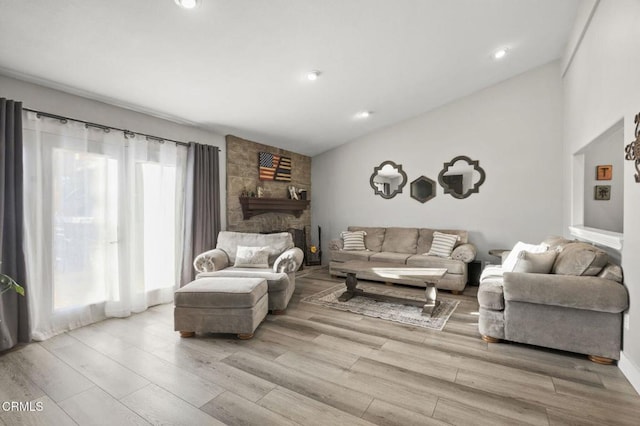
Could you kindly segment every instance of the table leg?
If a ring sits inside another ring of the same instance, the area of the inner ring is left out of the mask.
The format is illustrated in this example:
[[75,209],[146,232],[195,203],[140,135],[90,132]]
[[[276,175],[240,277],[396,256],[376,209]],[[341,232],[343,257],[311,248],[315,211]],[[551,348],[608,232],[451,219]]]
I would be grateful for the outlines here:
[[347,290],[338,297],[338,300],[343,302],[351,299],[355,295],[356,291],[356,287],[358,283],[355,273],[347,273],[345,283]]
[[431,316],[436,307],[441,303],[437,298],[437,290],[434,284],[430,283],[426,283],[425,295],[426,303],[423,308],[422,315],[425,316]]

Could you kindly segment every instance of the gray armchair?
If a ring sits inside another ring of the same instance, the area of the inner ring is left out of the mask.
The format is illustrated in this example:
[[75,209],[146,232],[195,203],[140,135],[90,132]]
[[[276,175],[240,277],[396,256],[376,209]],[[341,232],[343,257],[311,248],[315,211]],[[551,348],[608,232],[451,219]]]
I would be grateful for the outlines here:
[[[289,233],[264,234],[223,231],[219,233],[216,248],[203,253],[197,256],[194,261],[194,268],[198,272],[196,279],[207,277],[241,277],[266,279],[268,286],[268,296],[269,310],[276,314],[284,312],[295,289],[295,273],[303,263],[303,252],[298,248],[294,247],[293,239]],[[238,246],[251,247],[264,247],[268,254],[268,266],[262,267],[254,267],[236,266]]]

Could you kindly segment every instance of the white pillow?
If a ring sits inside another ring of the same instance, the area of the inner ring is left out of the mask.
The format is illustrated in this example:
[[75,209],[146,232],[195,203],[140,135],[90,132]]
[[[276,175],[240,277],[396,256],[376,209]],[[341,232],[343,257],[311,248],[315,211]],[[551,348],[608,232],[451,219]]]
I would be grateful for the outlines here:
[[265,247],[238,246],[237,249],[234,267],[259,268],[268,268],[269,248]]
[[548,245],[544,244],[534,245],[536,244],[529,244],[522,242],[518,242],[513,248],[505,260],[502,264],[502,268],[504,272],[512,272],[518,260],[518,256],[521,251],[526,251],[532,253],[540,253],[544,252],[548,250]]
[[345,231],[340,234],[344,242],[343,246],[343,250],[366,250],[364,242],[365,231]]
[[554,250],[548,250],[541,253],[533,253],[526,251],[521,251],[515,264],[512,272],[547,274],[551,272],[554,263],[558,253]]
[[435,231],[433,234],[433,240],[429,251],[426,255],[436,256],[446,258],[450,258],[453,249],[456,243],[459,239],[459,235],[442,233]]

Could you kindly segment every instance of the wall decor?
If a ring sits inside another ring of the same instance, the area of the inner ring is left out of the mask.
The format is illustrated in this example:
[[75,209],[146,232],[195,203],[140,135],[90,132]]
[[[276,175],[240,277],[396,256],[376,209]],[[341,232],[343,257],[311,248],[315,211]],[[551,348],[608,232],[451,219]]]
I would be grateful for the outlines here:
[[291,169],[292,167],[291,158],[265,152],[259,152],[259,180],[279,181],[290,182],[291,180]]
[[632,142],[626,146],[625,150],[626,154],[625,156],[626,160],[634,161],[635,163],[636,172],[634,176],[636,183],[640,183],[640,123],[640,113],[637,113],[634,121],[636,125],[635,130],[635,135],[636,139]]
[[596,185],[594,189],[594,199],[597,200],[610,200],[611,192],[611,186],[609,185]]
[[370,178],[370,185],[374,190],[374,194],[386,199],[392,198],[399,193],[403,193],[401,192],[407,181],[407,174],[402,170],[402,166],[397,164],[392,161],[384,161],[378,167],[374,167],[374,171]]
[[596,167],[596,180],[612,180],[612,165],[599,165],[597,166]]
[[462,199],[469,197],[471,194],[479,192],[479,188],[485,180],[485,172],[479,165],[479,161],[470,159],[469,157],[460,155],[454,158],[449,162],[443,164],[443,168],[438,176],[438,182],[443,187],[445,194],[449,194],[455,198]]
[[410,196],[419,202],[424,203],[430,200],[436,196],[436,182],[424,176],[421,176],[415,180],[411,182],[410,187]]

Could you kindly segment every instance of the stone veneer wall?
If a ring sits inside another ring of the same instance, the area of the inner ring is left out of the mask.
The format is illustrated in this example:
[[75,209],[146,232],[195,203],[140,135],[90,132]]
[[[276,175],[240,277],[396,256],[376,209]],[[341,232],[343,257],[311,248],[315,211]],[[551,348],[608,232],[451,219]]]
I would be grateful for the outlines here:
[[[226,138],[227,204],[227,230],[242,232],[267,232],[285,230],[289,228],[305,229],[308,243],[311,222],[310,207],[298,218],[290,214],[270,213],[255,216],[247,220],[243,219],[239,196],[243,190],[257,192],[257,187],[262,186],[264,190],[263,198],[288,198],[288,186],[292,185],[307,190],[307,199],[311,199],[311,158],[306,156],[274,147],[245,140],[228,134]],[[258,160],[259,152],[267,152],[291,158],[292,163],[291,182],[269,181],[259,181]]]

